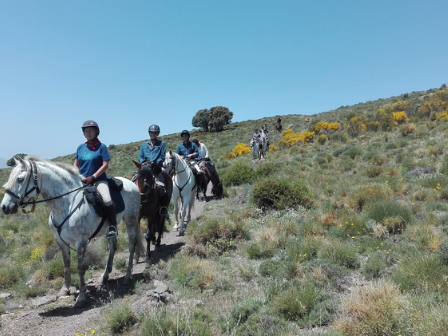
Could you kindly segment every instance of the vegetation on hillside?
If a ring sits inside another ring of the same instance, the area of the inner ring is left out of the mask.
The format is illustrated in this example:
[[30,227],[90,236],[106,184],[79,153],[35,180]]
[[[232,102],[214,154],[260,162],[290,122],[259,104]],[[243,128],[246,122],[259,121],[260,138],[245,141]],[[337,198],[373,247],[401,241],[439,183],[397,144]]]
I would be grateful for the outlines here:
[[[189,310],[176,302],[158,307],[156,315],[136,316],[125,299],[113,301],[115,318],[111,319],[105,312],[103,323],[97,333],[136,333],[128,328],[139,320],[139,334],[262,335],[293,335],[309,333],[328,335],[445,335],[448,321],[448,164],[446,159],[448,122],[448,90],[444,87],[423,92],[412,92],[396,97],[341,107],[336,110],[311,116],[293,115],[281,116],[284,127],[291,126],[279,135],[273,132],[277,117],[227,124],[219,135],[196,129],[191,134],[206,143],[225,186],[225,199],[207,203],[205,214],[188,226],[185,248],[171,259],[154,265],[149,271],[149,278],[167,282],[181,301],[201,302]],[[26,298],[59,290],[62,278],[60,257],[47,224],[48,210],[40,206],[33,215],[0,216],[0,288],[13,292],[16,297]],[[132,160],[136,157],[141,141],[124,145],[111,146],[111,174],[132,177]],[[265,124],[270,128],[270,142],[279,149],[269,153],[265,160],[255,162],[245,149],[255,129]],[[169,149],[175,149],[180,140],[178,134],[162,136]],[[6,181],[10,168],[0,171],[1,184]],[[141,283],[137,291],[146,292],[152,283]],[[105,246],[98,246],[93,256],[102,255]],[[56,160],[73,162],[73,154]],[[100,266],[94,261],[92,271]],[[32,285],[27,285],[32,275]]]

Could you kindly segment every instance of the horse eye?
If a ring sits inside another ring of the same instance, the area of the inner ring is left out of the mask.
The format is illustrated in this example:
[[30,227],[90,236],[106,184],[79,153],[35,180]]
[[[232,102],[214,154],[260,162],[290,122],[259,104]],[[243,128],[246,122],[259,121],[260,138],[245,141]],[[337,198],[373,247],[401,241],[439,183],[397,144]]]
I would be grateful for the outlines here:
[[19,177],[18,179],[17,177],[17,182],[21,183],[25,180],[24,179],[23,177]]

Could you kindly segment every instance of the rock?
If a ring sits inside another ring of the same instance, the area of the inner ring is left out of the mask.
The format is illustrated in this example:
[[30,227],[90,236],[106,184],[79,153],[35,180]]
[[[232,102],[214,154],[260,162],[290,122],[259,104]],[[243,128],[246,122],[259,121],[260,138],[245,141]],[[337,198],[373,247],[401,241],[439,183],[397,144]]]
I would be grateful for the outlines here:
[[46,295],[48,296],[40,297],[31,301],[31,305],[35,307],[39,307],[53,302],[57,301],[57,299],[56,295]]

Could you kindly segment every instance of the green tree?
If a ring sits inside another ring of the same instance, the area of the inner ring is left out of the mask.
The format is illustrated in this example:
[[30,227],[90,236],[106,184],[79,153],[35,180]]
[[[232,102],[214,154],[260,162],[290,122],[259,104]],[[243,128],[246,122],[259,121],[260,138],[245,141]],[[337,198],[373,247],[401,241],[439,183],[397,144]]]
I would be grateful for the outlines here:
[[6,165],[10,167],[14,167],[15,166],[15,162],[14,158],[15,158],[19,157],[24,158],[27,154],[20,153],[22,154],[17,154],[10,158],[6,163]]
[[202,128],[207,132],[209,131],[210,113],[211,112],[207,109],[200,109],[193,118],[192,121],[192,126],[194,127],[198,127]]
[[215,131],[219,131],[223,130],[224,125],[226,125],[230,123],[232,118],[233,118],[233,112],[230,111],[227,107],[219,106],[215,106],[210,109],[210,113],[209,128],[210,132],[213,128]]

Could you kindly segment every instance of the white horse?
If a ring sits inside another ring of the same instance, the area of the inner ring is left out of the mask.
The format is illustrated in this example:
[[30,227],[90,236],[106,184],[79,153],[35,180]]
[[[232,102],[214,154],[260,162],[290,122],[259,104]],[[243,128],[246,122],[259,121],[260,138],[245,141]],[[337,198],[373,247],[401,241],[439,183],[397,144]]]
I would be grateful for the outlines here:
[[267,149],[267,138],[264,132],[259,133],[261,134],[259,140],[257,140],[251,139],[250,146],[251,150],[252,148],[253,159],[262,159],[266,157]]
[[[186,162],[175,152],[170,151],[166,155],[165,160],[163,165],[165,170],[173,177],[173,189],[172,198],[174,205],[175,224],[174,229],[179,230],[179,235],[183,237],[186,225],[191,219],[191,210],[194,203],[197,187],[194,175],[187,162]],[[180,218],[181,222],[179,227],[179,198],[181,201],[182,209]]]
[[[75,167],[67,164],[48,161],[33,156],[29,156],[24,159],[15,160],[16,165],[10,175],[8,182],[4,186],[5,194],[0,206],[5,215],[17,213],[19,205],[25,213],[25,206],[32,205],[32,212],[36,203],[46,202],[51,211],[49,218],[49,225],[54,234],[57,243],[62,253],[64,268],[64,283],[58,295],[69,295],[71,282],[70,263],[70,245],[74,245],[76,249],[80,282],[80,290],[74,307],[83,307],[86,302],[86,285],[84,277],[87,266],[85,261],[87,243],[96,233],[104,234],[108,221],[101,226],[102,217],[97,216],[93,207],[86,200],[83,193],[84,186],[82,182],[83,177]],[[121,192],[125,206],[125,210],[117,214],[117,223],[123,218],[126,224],[129,241],[129,255],[127,271],[124,279],[124,283],[129,283],[131,279],[134,253],[143,254],[144,250],[138,219],[140,204],[140,194],[137,186],[127,179],[119,178],[123,183],[123,188]],[[113,260],[117,244],[116,237],[109,238],[109,256],[106,268],[99,280],[100,284],[104,284],[108,280],[113,264]],[[37,198],[42,195],[43,199],[37,202]]]

